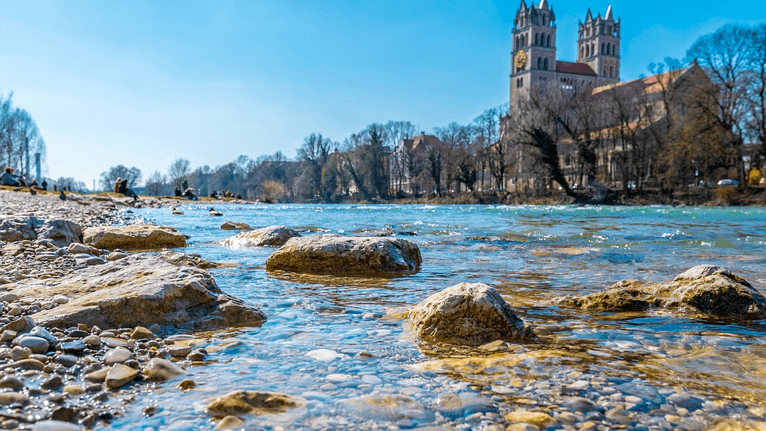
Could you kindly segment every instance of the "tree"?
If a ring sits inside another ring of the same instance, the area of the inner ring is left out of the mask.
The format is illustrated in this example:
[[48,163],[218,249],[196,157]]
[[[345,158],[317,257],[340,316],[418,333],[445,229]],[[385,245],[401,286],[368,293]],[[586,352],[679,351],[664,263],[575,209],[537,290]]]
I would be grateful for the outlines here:
[[189,175],[190,171],[190,162],[187,160],[182,158],[178,158],[169,166],[168,175],[170,181],[172,185],[179,189],[180,189],[183,181]]
[[109,170],[101,174],[100,183],[103,190],[108,191],[112,191],[114,186],[115,181],[118,177],[124,179],[128,179],[128,188],[135,187],[140,182],[142,175],[141,170],[135,167],[128,168],[122,165],[118,165],[110,168]]
[[750,64],[750,42],[753,38],[753,30],[749,27],[727,24],[711,34],[700,36],[685,54],[688,63],[695,61],[703,68],[714,84],[718,86],[719,91],[714,105],[715,111],[710,113],[709,118],[719,124],[723,129],[731,132],[731,139],[726,145],[733,149],[740,187],[745,184],[744,164],[742,157],[748,105],[747,101]]
[[145,190],[147,194],[152,196],[156,196],[160,195],[167,184],[167,178],[158,171],[154,171],[147,179],[145,183]]
[[325,200],[329,200],[329,193],[333,191],[326,190],[323,186],[323,170],[327,161],[334,144],[329,138],[324,137],[320,134],[313,133],[305,138],[302,146],[297,151],[298,158],[307,164],[307,169],[309,192],[312,197],[319,197]]

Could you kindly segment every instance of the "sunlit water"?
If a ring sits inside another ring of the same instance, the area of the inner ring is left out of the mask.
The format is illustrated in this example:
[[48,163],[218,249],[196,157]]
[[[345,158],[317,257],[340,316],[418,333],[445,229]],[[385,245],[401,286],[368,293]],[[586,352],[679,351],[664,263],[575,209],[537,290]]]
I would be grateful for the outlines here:
[[[219,206],[225,217],[208,217],[208,206],[184,206],[185,216],[171,215],[169,209],[137,209],[134,214],[149,222],[173,226],[190,237],[190,246],[182,251],[237,265],[211,270],[221,289],[261,308],[269,318],[262,326],[203,337],[210,353],[205,365],[189,367],[198,387],[182,393],[173,381],[146,388],[125,415],[111,423],[114,428],[209,429],[215,425],[203,409],[208,399],[238,389],[279,392],[302,397],[306,404],[280,414],[247,417],[247,429],[432,428],[479,429],[506,422],[502,415],[518,409],[544,411],[558,419],[557,427],[567,426],[561,412],[577,410],[572,397],[584,397],[606,407],[588,409],[580,416],[602,425],[640,429],[664,429],[698,423],[705,428],[725,418],[754,419],[763,416],[766,399],[766,323],[714,320],[657,310],[646,313],[587,313],[557,306],[556,298],[599,291],[624,278],[665,281],[697,264],[708,263],[726,267],[762,291],[766,283],[766,211],[761,208],[734,208],[471,206],[263,205]],[[224,220],[246,222],[255,228],[278,224],[301,230],[305,236],[325,232],[353,235],[388,229],[419,244],[423,259],[422,270],[415,275],[391,279],[333,279],[302,280],[270,277],[263,264],[274,248],[228,248],[215,243],[237,233],[218,229]],[[400,313],[435,292],[461,282],[482,282],[494,286],[529,324],[537,328],[541,343],[470,351],[419,345],[410,335]],[[148,405],[160,406],[157,414],[146,418],[141,410]],[[612,405],[621,405],[624,412],[610,410]]]

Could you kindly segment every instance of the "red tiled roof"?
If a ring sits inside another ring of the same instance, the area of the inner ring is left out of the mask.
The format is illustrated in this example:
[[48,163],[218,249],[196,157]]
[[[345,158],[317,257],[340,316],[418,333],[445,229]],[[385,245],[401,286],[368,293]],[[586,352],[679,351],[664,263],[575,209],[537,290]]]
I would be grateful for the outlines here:
[[584,63],[577,63],[561,61],[556,61],[556,71],[562,73],[582,75],[593,76],[597,76],[596,74],[590,66]]

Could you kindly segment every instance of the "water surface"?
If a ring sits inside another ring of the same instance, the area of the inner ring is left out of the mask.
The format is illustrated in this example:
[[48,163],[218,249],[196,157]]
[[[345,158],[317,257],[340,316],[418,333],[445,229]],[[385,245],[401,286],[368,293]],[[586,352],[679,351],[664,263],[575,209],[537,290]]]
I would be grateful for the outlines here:
[[[302,397],[307,403],[282,414],[247,417],[247,429],[427,428],[488,429],[509,423],[503,416],[516,410],[544,412],[557,419],[555,427],[577,429],[589,421],[602,428],[659,429],[704,429],[729,418],[745,421],[763,418],[766,398],[766,321],[725,321],[658,310],[642,313],[587,313],[557,306],[556,298],[599,291],[620,280],[633,278],[656,282],[667,280],[693,266],[704,263],[726,267],[762,291],[766,282],[766,210],[759,208],[711,208],[550,206],[231,205],[217,207],[225,217],[208,217],[208,205],[184,206],[185,216],[171,215],[169,209],[138,209],[135,214],[146,221],[173,226],[190,237],[189,246],[181,251],[236,265],[210,270],[223,290],[263,309],[269,319],[262,326],[203,337],[203,346],[210,351],[206,365],[189,367],[198,387],[182,393],[172,382],[148,387],[113,428],[209,429],[214,425],[204,410],[208,398],[239,389],[280,392]],[[391,279],[320,278],[311,280],[270,276],[263,267],[273,248],[227,248],[216,242],[237,233],[218,229],[223,220],[245,222],[256,228],[279,224],[303,231],[304,236],[327,232],[351,235],[391,231],[420,245],[423,267],[416,275]],[[500,344],[470,351],[448,347],[419,345],[409,334],[400,313],[433,293],[460,282],[482,282],[494,286],[530,325],[536,326],[542,343],[531,345]],[[159,413],[147,418],[141,410],[148,405],[159,405]],[[582,409],[582,399],[590,400],[597,407]],[[578,412],[573,419],[564,412]]]

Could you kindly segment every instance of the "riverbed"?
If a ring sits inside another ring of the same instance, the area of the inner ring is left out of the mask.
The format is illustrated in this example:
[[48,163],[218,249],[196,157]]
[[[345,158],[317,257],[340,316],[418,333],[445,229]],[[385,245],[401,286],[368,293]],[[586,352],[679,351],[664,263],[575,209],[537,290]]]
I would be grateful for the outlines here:
[[[189,247],[179,250],[228,265],[210,271],[222,290],[260,307],[269,318],[262,326],[197,336],[209,353],[206,362],[189,368],[197,387],[183,392],[169,383],[150,387],[110,425],[117,429],[210,429],[214,424],[204,410],[209,399],[239,389],[279,392],[300,397],[302,404],[283,413],[246,417],[246,429],[507,429],[706,429],[729,426],[764,426],[766,411],[766,322],[723,319],[675,311],[653,310],[643,313],[589,313],[558,305],[559,297],[597,292],[622,279],[664,282],[693,266],[705,263],[727,268],[764,293],[766,282],[766,212],[763,208],[542,206],[296,205],[229,205],[217,207],[225,216],[208,217],[209,205],[186,205],[183,215],[172,215],[169,209],[135,209],[133,214],[143,221],[172,226],[189,236]],[[393,279],[369,278],[305,277],[266,273],[263,264],[274,248],[228,248],[218,242],[237,233],[218,228],[226,220],[246,223],[255,228],[278,224],[299,230],[302,234],[393,235],[417,242],[424,261],[419,273]],[[422,344],[408,332],[406,310],[437,291],[462,282],[483,282],[496,288],[540,338],[536,344],[493,343],[474,349]]]

